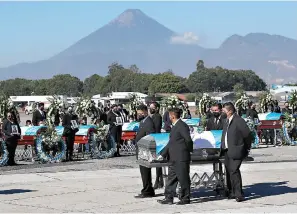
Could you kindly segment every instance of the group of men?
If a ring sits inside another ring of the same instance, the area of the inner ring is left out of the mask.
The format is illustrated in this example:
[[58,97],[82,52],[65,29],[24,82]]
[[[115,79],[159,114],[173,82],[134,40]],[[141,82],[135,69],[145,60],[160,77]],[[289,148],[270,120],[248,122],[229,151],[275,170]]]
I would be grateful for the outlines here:
[[[219,104],[213,105],[210,112],[211,114],[208,120],[206,130],[223,130],[221,142],[221,155],[224,156],[226,170],[226,174],[228,193],[228,198],[240,202],[244,200],[242,188],[242,180],[240,171],[240,167],[243,160],[248,154],[252,140],[252,135],[249,128],[246,123],[236,112],[234,105],[230,101],[223,106]],[[180,201],[176,204],[183,205],[190,203],[190,170],[191,154],[193,151],[193,142],[190,134],[190,130],[187,124],[181,120],[181,110],[177,108],[173,108],[168,110],[168,117],[171,123],[170,128],[170,132],[169,143],[162,151],[158,159],[167,159],[169,163],[168,172],[168,182],[164,191],[165,198],[157,201],[162,204],[173,204],[173,200],[176,195],[176,189],[178,182],[180,185]],[[156,128],[153,120],[148,113],[148,108],[144,105],[140,105],[137,110],[137,115],[140,120],[139,132],[136,137],[136,143],[145,136],[156,132]],[[143,198],[154,197],[155,193],[152,185],[152,181],[151,169],[140,165],[140,171],[143,184],[143,188],[140,194],[136,195],[135,198]]]

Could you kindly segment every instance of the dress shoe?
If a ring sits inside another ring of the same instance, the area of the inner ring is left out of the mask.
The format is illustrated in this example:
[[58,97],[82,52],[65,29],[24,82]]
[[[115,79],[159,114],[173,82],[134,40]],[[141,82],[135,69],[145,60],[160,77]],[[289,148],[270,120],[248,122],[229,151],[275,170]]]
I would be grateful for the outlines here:
[[154,195],[147,195],[139,194],[133,197],[136,198],[151,198],[156,196]]
[[236,202],[240,202],[244,201],[244,197],[242,196],[238,197],[235,198]]
[[177,201],[176,205],[183,205],[190,204],[190,200],[182,200],[178,202]]
[[157,202],[161,204],[165,204],[172,205],[173,203],[173,199],[165,198],[161,200],[157,200]]

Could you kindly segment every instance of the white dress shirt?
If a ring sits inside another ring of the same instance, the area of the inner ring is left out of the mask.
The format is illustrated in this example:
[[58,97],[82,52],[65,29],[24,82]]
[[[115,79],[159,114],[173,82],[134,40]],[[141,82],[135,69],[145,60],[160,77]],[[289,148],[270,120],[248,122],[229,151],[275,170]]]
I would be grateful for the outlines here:
[[228,120],[228,124],[225,136],[225,147],[228,148],[228,144],[227,140],[228,138],[227,137],[228,133],[228,129],[231,121],[232,121],[233,117],[233,114]]

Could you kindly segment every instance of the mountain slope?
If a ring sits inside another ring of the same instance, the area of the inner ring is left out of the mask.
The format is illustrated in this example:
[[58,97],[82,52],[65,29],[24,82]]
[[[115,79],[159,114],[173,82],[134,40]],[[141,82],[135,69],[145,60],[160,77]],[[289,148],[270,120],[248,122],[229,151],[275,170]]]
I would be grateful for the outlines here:
[[[83,79],[95,73],[105,75],[110,64],[116,61],[125,66],[136,64],[142,71],[152,73],[163,72],[169,69],[182,76],[186,76],[195,70],[196,62],[200,59],[204,60],[206,66],[220,66],[232,69],[252,69],[268,82],[297,79],[297,41],[286,37],[261,33],[251,33],[245,36],[234,35],[226,39],[218,49],[204,49],[196,44],[196,38],[190,33],[184,35],[183,39],[193,39],[194,42],[187,41],[183,44],[177,44],[173,43],[173,38],[177,38],[178,34],[164,26],[137,9],[130,9],[125,11],[112,21],[51,58],[33,63],[24,63],[0,69],[2,79],[18,77],[39,79],[40,78],[49,78],[56,74],[65,73],[69,73]],[[174,40],[181,43],[182,40]]]

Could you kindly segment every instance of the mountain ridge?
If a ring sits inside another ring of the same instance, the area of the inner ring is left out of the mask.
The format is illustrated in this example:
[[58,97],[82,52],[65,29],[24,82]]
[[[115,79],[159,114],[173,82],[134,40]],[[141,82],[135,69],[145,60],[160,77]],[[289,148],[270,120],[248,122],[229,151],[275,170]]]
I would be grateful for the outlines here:
[[107,74],[108,66],[112,63],[116,61],[124,66],[135,64],[144,72],[154,73],[163,72],[171,68],[178,75],[187,76],[195,70],[196,62],[200,59],[204,60],[206,67],[213,67],[219,66],[231,69],[252,69],[261,77],[269,82],[273,82],[297,80],[296,76],[297,68],[297,40],[279,35],[272,35],[265,33],[250,33],[243,36],[235,34],[225,39],[219,47],[210,49],[199,46],[199,38],[191,32],[187,32],[183,34],[179,34],[156,21],[138,9],[127,9],[113,20],[50,58],[30,63],[20,63],[4,68],[0,68],[2,79],[6,79],[18,77],[27,78],[49,78],[54,75],[64,73],[69,73],[82,79],[92,74],[96,73],[102,75]]

